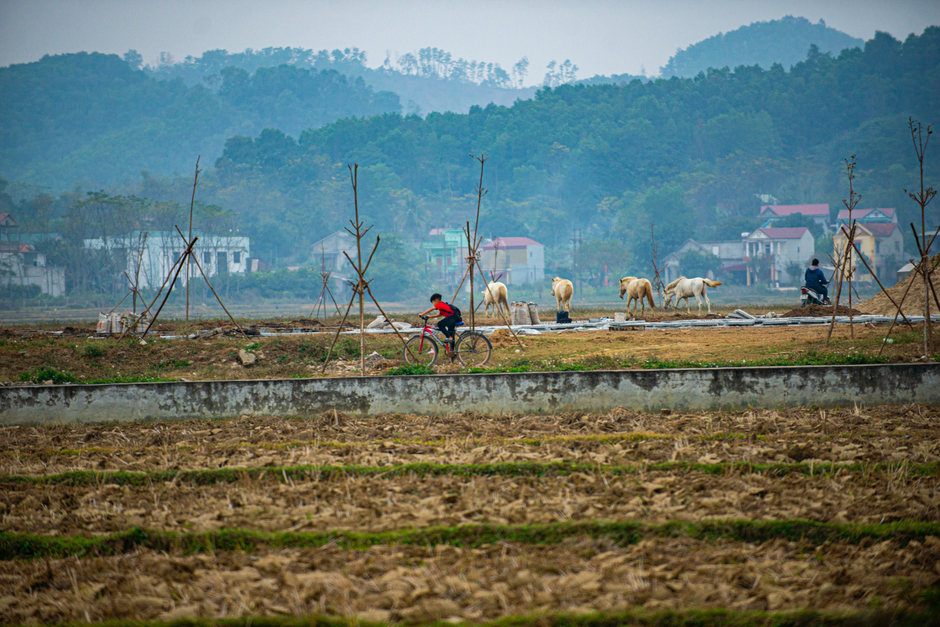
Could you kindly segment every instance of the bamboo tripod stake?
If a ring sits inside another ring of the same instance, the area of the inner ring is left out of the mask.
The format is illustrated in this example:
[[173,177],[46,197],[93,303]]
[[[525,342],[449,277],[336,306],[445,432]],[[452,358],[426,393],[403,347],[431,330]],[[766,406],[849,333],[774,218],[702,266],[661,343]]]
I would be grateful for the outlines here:
[[908,192],[909,197],[919,205],[921,212],[921,235],[919,239],[913,224],[911,224],[921,256],[921,262],[924,284],[924,359],[929,360],[933,348],[932,333],[932,322],[930,314],[930,301],[929,294],[933,287],[930,278],[932,271],[929,254],[933,239],[927,242],[925,214],[926,207],[936,195],[936,190],[931,187],[924,188],[924,156],[932,130],[931,125],[927,125],[926,139],[923,138],[923,128],[919,121],[915,123],[913,119],[909,117],[909,128],[915,152],[919,163],[920,185],[919,193]]
[[849,183],[850,193],[848,199],[843,199],[843,203],[848,211],[849,229],[846,233],[844,225],[840,226],[840,231],[846,235],[846,245],[843,251],[844,257],[838,269],[839,280],[837,285],[836,298],[833,308],[832,317],[826,339],[826,345],[828,346],[833,332],[840,299],[843,280],[847,276],[849,287],[849,307],[850,333],[854,339],[854,326],[851,311],[851,293],[852,287],[851,283],[853,271],[851,267],[851,254],[855,249],[854,240],[856,233],[856,223],[852,218],[852,213],[862,196],[854,192],[854,183],[856,163],[856,158],[853,154],[849,159],[845,159],[847,176]]
[[321,291],[316,301],[310,315],[313,318],[319,310],[321,298],[323,302],[323,317],[326,318],[327,314],[326,296],[329,295],[336,309],[337,315],[341,315],[341,312],[335,299],[328,285],[328,280],[333,272],[325,270],[325,254],[321,246],[321,269],[320,274],[322,282]]
[[[483,280],[483,285],[489,288],[484,274],[478,265],[478,247],[483,238],[478,233],[478,229],[482,197],[488,192],[482,187],[485,163],[488,158],[485,152],[478,157],[471,154],[470,156],[478,161],[481,167],[478,188],[478,202],[476,210],[473,234],[471,238],[468,220],[466,226],[466,233],[469,251],[467,272],[471,281],[471,331],[474,327],[474,320],[473,301],[474,291],[473,270],[475,266]],[[523,350],[524,345],[512,329],[510,324],[505,318],[497,306],[498,313],[512,336]]]
[[[192,240],[192,230],[193,214],[194,200],[198,178],[200,172],[199,165],[199,161],[202,155],[198,155],[196,163],[189,219],[189,236],[186,241]],[[190,279],[192,275],[190,262],[188,259],[187,262],[186,293],[186,310],[185,319],[188,323],[189,315],[189,305],[190,301],[189,296],[190,291],[189,289]]]
[[668,266],[668,262],[661,267],[658,267],[658,259],[657,248],[654,231],[654,224],[650,223],[653,258],[652,262],[647,262],[647,266],[651,268],[654,273],[655,283],[657,291],[660,308],[662,309],[663,305],[663,293],[664,285],[661,276],[661,272]]
[[[245,338],[248,339],[248,336],[225,306],[221,299],[209,280],[207,275],[201,266],[198,258],[194,257],[194,253],[190,252],[190,255],[196,263],[197,267],[210,289],[222,308]],[[181,238],[185,239],[178,226],[175,227]]]
[[395,332],[414,360],[414,356],[404,338],[385,313],[374,296],[369,285],[370,281],[365,281],[365,274],[368,270],[380,242],[381,237],[377,236],[375,244],[364,267],[362,265],[362,257],[361,240],[372,227],[362,229],[363,223],[359,220],[358,209],[358,164],[354,164],[349,167],[354,199],[354,213],[355,219],[350,221],[355,230],[345,229],[357,240],[357,260],[356,264],[344,250],[344,255],[358,275],[355,285],[349,281],[353,291],[342,320],[339,325],[330,347],[325,357],[322,372],[325,372],[333,349],[343,329],[353,304],[358,296],[359,302],[360,326],[360,374],[365,375],[364,360],[364,295],[367,290],[370,296],[382,315],[388,320]]

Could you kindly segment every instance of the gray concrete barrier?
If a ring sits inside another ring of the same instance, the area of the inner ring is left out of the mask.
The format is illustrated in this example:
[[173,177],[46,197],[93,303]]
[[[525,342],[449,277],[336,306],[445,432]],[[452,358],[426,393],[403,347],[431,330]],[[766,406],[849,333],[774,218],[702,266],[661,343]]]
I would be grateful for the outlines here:
[[833,406],[863,404],[940,403],[940,364],[892,364],[857,366],[811,366],[451,375],[147,383],[134,384],[21,386],[0,388],[0,425],[71,424],[166,419],[232,417],[243,415],[272,416],[312,416],[330,410],[367,415],[387,413],[445,414],[469,411],[484,413],[543,413],[566,411],[604,411],[619,407],[655,412],[665,408],[687,411],[702,411],[751,407]]

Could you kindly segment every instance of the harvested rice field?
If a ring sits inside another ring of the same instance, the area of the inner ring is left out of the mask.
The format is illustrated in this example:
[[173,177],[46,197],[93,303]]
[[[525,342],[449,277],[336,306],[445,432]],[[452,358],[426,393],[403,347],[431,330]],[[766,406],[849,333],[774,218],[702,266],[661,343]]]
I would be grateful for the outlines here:
[[189,624],[321,624],[429,624],[437,621],[529,625],[935,624],[940,588],[940,407],[912,406],[693,414],[646,414],[620,409],[605,414],[400,416],[357,417],[331,411],[315,419],[252,418],[83,426],[3,427],[0,436],[0,624],[187,619]]

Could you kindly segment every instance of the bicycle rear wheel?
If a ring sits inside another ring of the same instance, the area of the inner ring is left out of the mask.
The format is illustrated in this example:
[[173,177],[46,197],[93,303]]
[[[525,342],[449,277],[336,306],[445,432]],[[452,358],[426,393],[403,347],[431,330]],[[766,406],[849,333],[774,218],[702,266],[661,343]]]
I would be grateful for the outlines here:
[[411,364],[421,365],[429,367],[435,363],[438,352],[438,344],[425,336],[422,346],[422,336],[414,335],[406,342],[406,346],[403,350],[403,356],[406,363]]
[[492,347],[490,340],[481,333],[473,331],[463,334],[459,339],[456,346],[456,354],[459,361],[463,364],[470,367],[481,367],[488,363],[491,355]]

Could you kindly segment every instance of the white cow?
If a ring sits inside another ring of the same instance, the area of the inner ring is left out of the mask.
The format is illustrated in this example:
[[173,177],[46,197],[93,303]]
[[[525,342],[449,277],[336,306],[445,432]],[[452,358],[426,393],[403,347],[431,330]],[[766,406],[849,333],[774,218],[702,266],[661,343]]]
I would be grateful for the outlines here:
[[677,298],[674,308],[674,312],[678,307],[678,302],[681,298],[686,300],[688,314],[691,313],[689,303],[689,298],[694,296],[697,301],[699,312],[701,308],[701,301],[700,296],[704,299],[707,304],[708,311],[710,314],[710,302],[706,294],[707,287],[716,287],[724,284],[720,281],[713,281],[706,278],[695,278],[689,279],[683,276],[666,286],[664,293],[666,297],[663,309],[667,309],[673,297]]
[[552,289],[551,294],[556,297],[558,311],[569,311],[570,303],[573,293],[573,285],[570,280],[554,277],[552,280]]
[[504,284],[498,281],[491,281],[483,292],[484,302],[487,316],[492,305],[496,309],[498,313],[502,312],[501,305],[504,305],[506,310],[506,317],[510,314],[507,288]]

